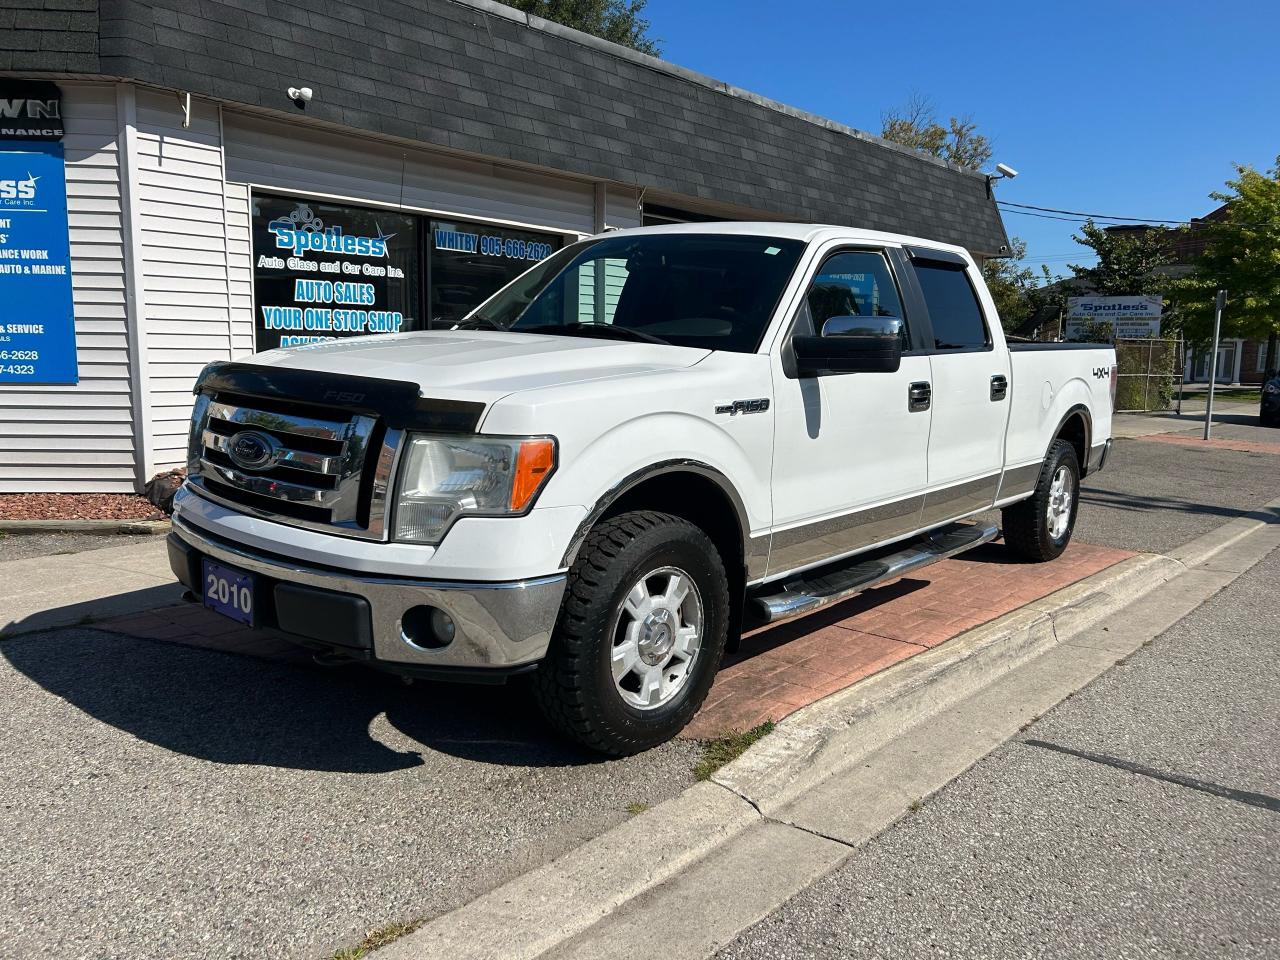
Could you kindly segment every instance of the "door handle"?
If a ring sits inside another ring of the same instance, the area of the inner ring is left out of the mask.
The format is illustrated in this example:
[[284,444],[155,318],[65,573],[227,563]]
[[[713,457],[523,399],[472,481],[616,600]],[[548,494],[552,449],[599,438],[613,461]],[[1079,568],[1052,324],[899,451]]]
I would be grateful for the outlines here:
[[931,384],[927,382],[914,382],[909,385],[908,398],[908,406],[909,412],[921,412],[929,409],[931,404]]
[[996,374],[991,377],[990,386],[990,399],[994,402],[1002,401],[1006,398],[1008,389],[1008,382],[1007,377],[1001,374]]

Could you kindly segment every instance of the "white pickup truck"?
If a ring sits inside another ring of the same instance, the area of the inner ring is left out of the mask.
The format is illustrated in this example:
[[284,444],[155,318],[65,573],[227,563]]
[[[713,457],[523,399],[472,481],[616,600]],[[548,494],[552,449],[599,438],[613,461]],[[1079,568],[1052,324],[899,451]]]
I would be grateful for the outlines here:
[[279,350],[206,368],[196,387],[187,482],[176,499],[169,557],[191,600],[313,647],[324,662],[360,662],[405,674],[489,682],[528,672],[550,723],[592,749],[619,755],[642,750],[676,735],[703,702],[724,654],[747,625],[797,615],[994,538],[996,526],[957,522],[1000,507],[1007,547],[1029,561],[1054,559],[1073,535],[1080,477],[1106,463],[1117,372],[1111,347],[1068,344],[1007,345],[979,270],[965,250],[923,240],[836,227],[765,223],[708,223],[610,232],[563,248],[497,293],[454,329],[360,338]]

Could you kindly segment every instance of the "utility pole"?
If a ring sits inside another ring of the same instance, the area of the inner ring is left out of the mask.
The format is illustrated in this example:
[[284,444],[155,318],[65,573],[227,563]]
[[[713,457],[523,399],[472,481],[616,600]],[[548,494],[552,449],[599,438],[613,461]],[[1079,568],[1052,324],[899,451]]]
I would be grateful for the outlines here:
[[1219,289],[1216,296],[1215,305],[1215,319],[1213,343],[1212,351],[1210,355],[1210,377],[1205,416],[1205,423],[1203,439],[1208,440],[1211,435],[1213,402],[1216,383],[1216,374],[1220,336],[1221,320],[1226,301],[1227,290]]

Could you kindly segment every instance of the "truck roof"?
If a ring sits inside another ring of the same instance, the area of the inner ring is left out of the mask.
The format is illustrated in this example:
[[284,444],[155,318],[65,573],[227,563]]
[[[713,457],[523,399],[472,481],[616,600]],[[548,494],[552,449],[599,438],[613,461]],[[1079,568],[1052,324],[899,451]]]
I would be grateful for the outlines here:
[[969,256],[965,248],[925,238],[860,229],[848,226],[770,221],[707,221],[703,222],[667,224],[610,231],[608,236],[677,233],[746,235],[800,240],[806,242],[841,239],[853,242],[894,245],[919,245]]

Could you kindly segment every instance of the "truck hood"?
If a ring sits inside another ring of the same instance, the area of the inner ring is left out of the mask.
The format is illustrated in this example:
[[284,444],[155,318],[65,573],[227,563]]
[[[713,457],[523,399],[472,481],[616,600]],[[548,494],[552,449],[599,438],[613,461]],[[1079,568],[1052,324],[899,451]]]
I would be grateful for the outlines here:
[[491,402],[513,393],[546,387],[676,370],[694,365],[711,353],[701,349],[581,337],[543,335],[482,330],[432,331],[363,337],[268,351],[245,359],[249,364],[359,376],[416,383],[423,397]]

